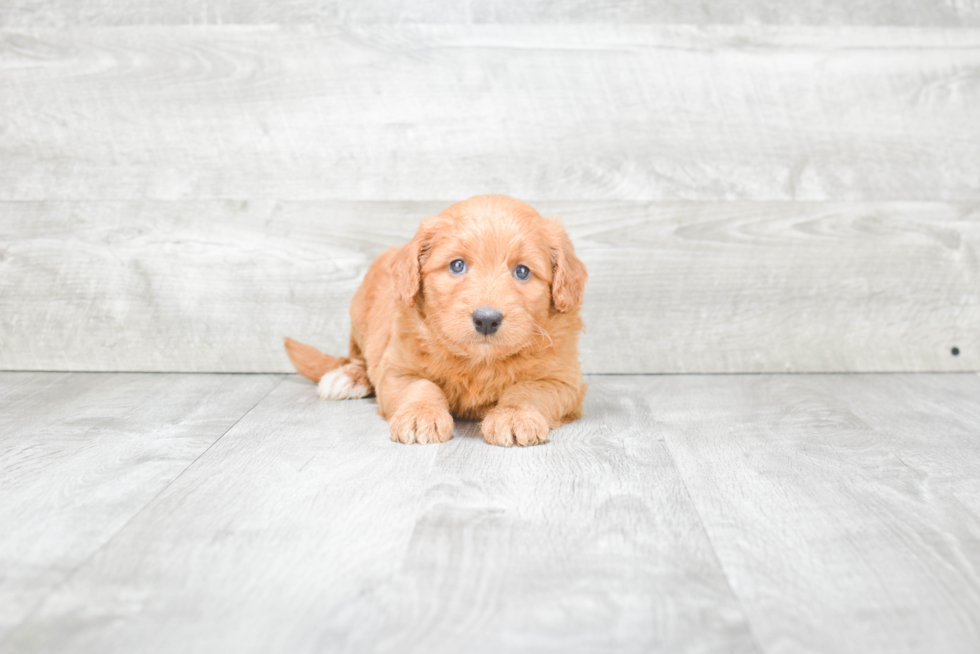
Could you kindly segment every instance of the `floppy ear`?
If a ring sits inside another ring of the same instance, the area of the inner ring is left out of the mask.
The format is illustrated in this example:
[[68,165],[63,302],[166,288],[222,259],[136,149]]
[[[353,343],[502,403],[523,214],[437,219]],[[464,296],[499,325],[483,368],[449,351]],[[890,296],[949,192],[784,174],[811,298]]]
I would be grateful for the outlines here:
[[582,261],[575,255],[573,246],[567,234],[559,222],[553,221],[551,230],[552,234],[551,250],[553,270],[553,277],[551,285],[552,300],[555,307],[559,312],[566,313],[572,312],[580,307],[583,301],[585,288],[588,276],[586,268]]
[[416,304],[417,297],[421,290],[421,268],[425,255],[429,249],[431,240],[437,228],[436,216],[422,221],[417,232],[411,241],[398,249],[391,263],[391,272],[396,292],[401,300],[410,307]]

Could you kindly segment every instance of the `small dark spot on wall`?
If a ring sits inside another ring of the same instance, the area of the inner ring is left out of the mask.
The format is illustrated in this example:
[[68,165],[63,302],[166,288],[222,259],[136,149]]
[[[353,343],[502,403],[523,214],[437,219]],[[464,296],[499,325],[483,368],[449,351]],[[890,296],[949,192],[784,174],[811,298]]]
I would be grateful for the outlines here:
[[959,356],[960,352],[959,348],[954,346],[951,350],[951,354],[954,356]]

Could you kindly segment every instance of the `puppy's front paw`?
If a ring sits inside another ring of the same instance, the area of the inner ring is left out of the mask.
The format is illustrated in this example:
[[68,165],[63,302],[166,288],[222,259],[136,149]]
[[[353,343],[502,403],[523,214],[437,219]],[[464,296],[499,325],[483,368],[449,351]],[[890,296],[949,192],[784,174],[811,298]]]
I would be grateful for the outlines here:
[[440,443],[448,441],[453,436],[453,418],[442,406],[419,403],[402,407],[391,418],[389,422],[392,441],[404,443],[418,443],[422,444],[433,443]]
[[525,446],[546,443],[550,427],[547,421],[541,413],[533,408],[525,406],[517,407],[499,407],[489,412],[483,420],[481,429],[485,441],[493,445],[504,446]]

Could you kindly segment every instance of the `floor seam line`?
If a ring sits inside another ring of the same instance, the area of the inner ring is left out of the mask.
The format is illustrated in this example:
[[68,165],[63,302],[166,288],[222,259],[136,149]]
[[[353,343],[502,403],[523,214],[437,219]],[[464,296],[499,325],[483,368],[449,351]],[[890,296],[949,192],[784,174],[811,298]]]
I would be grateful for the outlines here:
[[735,591],[728,573],[718,554],[717,548],[705,525],[704,519],[693,498],[686,480],[665,436],[662,442],[665,450],[676,473],[691,506],[697,518],[702,531],[725,581],[726,586],[737,603],[745,619],[752,642],[759,654],[765,654],[766,650],[762,646],[757,637],[753,622],[740,596]]
[[57,592],[68,584],[72,578],[113,541],[139,516],[219,442],[287,379],[288,375],[280,374],[280,379],[251,407],[245,412],[217,438],[172,479],[166,484],[107,539],[80,562],[55,586],[38,601],[35,605],[14,628],[9,631],[6,637],[0,640],[0,646],[6,645],[38,612]]

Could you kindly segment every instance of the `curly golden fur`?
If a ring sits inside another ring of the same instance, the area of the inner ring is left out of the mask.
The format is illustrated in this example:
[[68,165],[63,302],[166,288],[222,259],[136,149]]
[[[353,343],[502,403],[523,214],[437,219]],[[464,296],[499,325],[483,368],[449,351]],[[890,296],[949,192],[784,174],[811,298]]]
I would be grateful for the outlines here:
[[[544,443],[550,430],[579,417],[585,392],[576,346],[582,325],[579,313],[588,273],[559,222],[542,218],[530,205],[498,195],[473,197],[423,221],[411,242],[382,253],[371,265],[351,304],[352,329],[349,358],[331,357],[287,337],[285,349],[299,372],[319,384],[320,396],[336,399],[377,394],[379,413],[389,421],[392,440],[404,443],[444,442],[452,437],[453,417],[482,421],[481,432],[488,443],[504,446]],[[498,328],[488,335],[475,328],[474,310],[488,306],[503,315]],[[466,263],[464,272],[454,272],[449,265],[458,259]],[[518,266],[526,266],[531,272],[524,280],[514,273]]]

